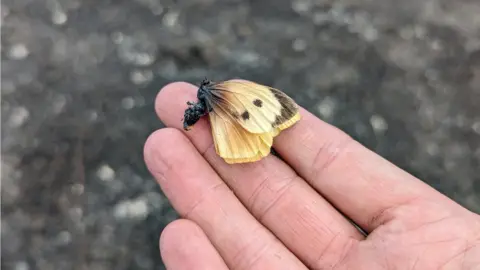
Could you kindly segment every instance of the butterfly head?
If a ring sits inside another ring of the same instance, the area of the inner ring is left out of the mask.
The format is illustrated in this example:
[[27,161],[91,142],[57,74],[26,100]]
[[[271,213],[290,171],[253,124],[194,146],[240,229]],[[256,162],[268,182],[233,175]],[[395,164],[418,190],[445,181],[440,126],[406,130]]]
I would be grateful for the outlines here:
[[212,84],[212,82],[205,77],[202,81],[200,85],[200,89],[201,88],[208,86]]

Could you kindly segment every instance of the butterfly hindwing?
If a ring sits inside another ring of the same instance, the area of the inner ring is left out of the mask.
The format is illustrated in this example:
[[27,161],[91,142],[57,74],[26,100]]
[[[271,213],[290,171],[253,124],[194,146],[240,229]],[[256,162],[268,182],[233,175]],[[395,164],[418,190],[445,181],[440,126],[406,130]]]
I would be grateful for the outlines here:
[[261,159],[269,154],[273,140],[274,134],[270,133],[258,134],[250,133],[247,131],[225,112],[218,109],[209,114],[210,121],[214,143],[217,154],[225,160],[228,164],[238,163],[253,162]]
[[298,107],[294,101],[280,90],[248,81],[238,80],[230,80],[213,85],[211,90],[213,102],[213,107],[221,107],[224,111],[228,112],[233,119],[245,129],[249,132],[259,134],[271,132],[277,129],[282,130],[289,127],[299,120],[300,116],[298,112]]

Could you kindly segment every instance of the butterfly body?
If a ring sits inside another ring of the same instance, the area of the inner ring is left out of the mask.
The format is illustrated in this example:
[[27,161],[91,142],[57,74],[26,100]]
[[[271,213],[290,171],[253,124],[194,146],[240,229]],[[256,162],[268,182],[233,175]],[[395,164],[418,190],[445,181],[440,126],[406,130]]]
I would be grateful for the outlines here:
[[256,161],[268,155],[272,146],[274,137],[278,135],[280,131],[289,127],[301,119],[298,111],[298,107],[292,99],[279,90],[252,82],[240,80],[231,80],[215,83],[204,80],[199,87],[197,93],[198,103],[187,102],[189,107],[185,110],[184,119],[184,129],[187,130],[202,117],[208,114],[210,121],[216,152],[229,164]]
[[197,103],[187,102],[187,104],[189,107],[185,112],[183,125],[185,130],[188,130],[190,126],[192,126],[203,116],[207,114],[213,110],[211,104],[210,106],[209,100],[211,100],[211,94],[207,87],[210,82],[205,80],[200,86],[197,92],[197,97],[199,101]]

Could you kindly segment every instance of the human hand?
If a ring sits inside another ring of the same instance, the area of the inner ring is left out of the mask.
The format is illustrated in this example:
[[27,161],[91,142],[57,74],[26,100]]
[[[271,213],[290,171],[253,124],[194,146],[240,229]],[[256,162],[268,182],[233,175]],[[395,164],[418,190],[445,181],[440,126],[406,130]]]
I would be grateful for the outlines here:
[[[147,140],[144,151],[147,166],[176,210],[183,218],[173,222],[164,229],[160,238],[161,256],[168,269],[417,269],[480,269],[480,216],[466,209],[353,140],[342,131],[320,120],[302,108],[302,120],[276,137],[274,147],[284,161],[271,155],[258,162],[246,164],[228,165],[215,153],[208,121],[205,117],[195,124],[190,131],[183,132],[181,119],[187,100],[195,100],[197,87],[186,83],[172,83],[163,88],[156,99],[156,113],[167,127],[154,132]],[[364,235],[343,216],[345,215],[369,234]]]

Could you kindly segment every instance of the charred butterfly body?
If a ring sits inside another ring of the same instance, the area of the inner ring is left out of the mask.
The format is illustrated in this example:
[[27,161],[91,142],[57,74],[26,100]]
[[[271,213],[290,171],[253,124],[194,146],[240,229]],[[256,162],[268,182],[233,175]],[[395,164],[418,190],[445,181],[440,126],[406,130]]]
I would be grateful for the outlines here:
[[252,82],[241,80],[231,80],[215,83],[205,79],[200,85],[197,93],[198,103],[187,102],[188,107],[185,111],[183,121],[184,129],[188,130],[202,117],[208,114],[211,126],[214,143],[217,154],[230,164],[258,161],[269,154],[274,138],[283,130],[291,126],[300,120],[299,107],[293,100],[280,90]]

